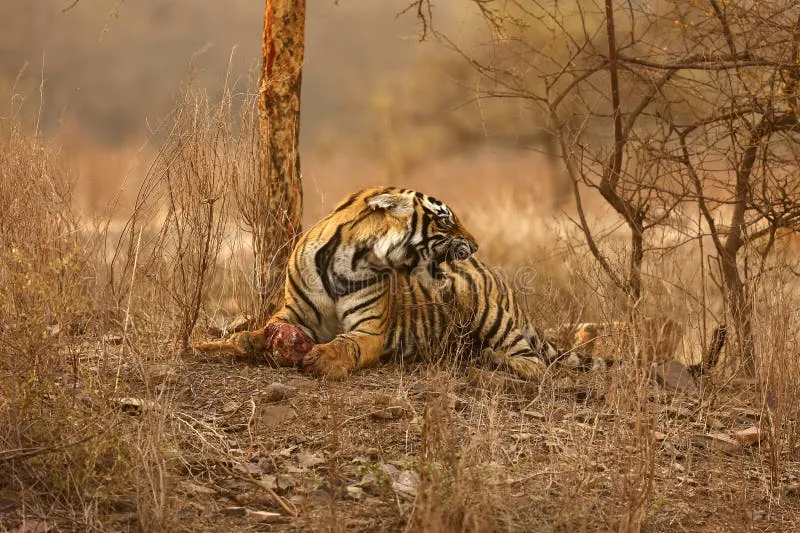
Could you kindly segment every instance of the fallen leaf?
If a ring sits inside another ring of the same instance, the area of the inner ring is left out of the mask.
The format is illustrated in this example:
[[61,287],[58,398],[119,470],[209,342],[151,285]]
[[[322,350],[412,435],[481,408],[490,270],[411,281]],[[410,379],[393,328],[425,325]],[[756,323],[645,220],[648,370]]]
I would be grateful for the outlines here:
[[265,488],[272,490],[278,489],[277,482],[277,477],[274,475],[266,474],[262,474],[262,475],[258,483]]
[[247,509],[246,512],[246,516],[251,519],[261,522],[267,523],[271,523],[282,522],[288,518],[278,513],[265,511],[259,511]]
[[237,463],[233,465],[233,469],[235,472],[257,476],[262,474],[262,470],[260,466],[255,463],[249,463],[245,464]]
[[722,433],[709,433],[703,434],[695,435],[693,439],[696,443],[703,445],[707,448],[721,451],[727,454],[731,454],[741,449],[741,445],[727,435]]
[[327,461],[319,455],[308,452],[303,452],[298,455],[298,463],[301,468],[312,468],[321,464]]
[[732,438],[742,446],[751,446],[759,443],[762,439],[762,435],[758,426],[752,426],[745,429],[732,433]]
[[276,484],[277,488],[281,491],[286,491],[292,488],[296,485],[295,479],[289,476],[281,474],[281,475],[276,476]]
[[292,407],[284,405],[269,405],[262,408],[260,417],[260,421],[263,426],[268,427],[275,426],[292,419],[296,417],[296,412]]

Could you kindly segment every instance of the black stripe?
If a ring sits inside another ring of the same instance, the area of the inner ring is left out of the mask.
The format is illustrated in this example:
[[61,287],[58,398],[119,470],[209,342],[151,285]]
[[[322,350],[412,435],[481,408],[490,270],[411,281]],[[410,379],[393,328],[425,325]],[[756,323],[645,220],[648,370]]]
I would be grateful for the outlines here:
[[338,212],[343,210],[347,208],[353,204],[359,196],[361,192],[355,193],[351,195],[346,199],[340,205],[335,208],[334,212]]
[[385,294],[381,291],[375,296],[367,300],[361,302],[355,306],[351,308],[346,310],[342,315],[342,320],[352,313],[353,313],[371,305],[381,299]]
[[495,344],[500,344],[502,347],[503,345],[507,346],[509,346],[502,342],[506,337],[511,329],[513,325],[513,320],[509,319],[508,318],[506,326],[502,333]]
[[353,331],[355,330],[361,325],[365,322],[372,320],[378,320],[382,318],[382,316],[380,315],[369,315],[367,316],[362,318],[357,321],[356,323],[351,326],[349,331]]
[[341,243],[341,226],[339,226],[332,237],[319,249],[315,255],[315,263],[318,274],[322,280],[324,289],[330,298],[335,300],[337,295],[331,277],[332,264],[335,253]]
[[376,276],[375,277],[363,280],[350,280],[343,276],[335,275],[334,278],[334,289],[337,296],[340,297],[351,295],[374,285],[384,279],[384,273]]
[[[486,334],[482,335],[484,341],[488,342],[495,337],[504,318],[502,310],[503,309],[497,308],[497,315],[494,320],[492,324]],[[479,332],[483,331],[480,328]]]
[[509,343],[508,344],[509,347],[514,346],[521,341],[526,340],[525,344],[528,345],[527,340],[523,335],[518,333],[516,337]]
[[430,224],[432,218],[427,212],[423,213],[420,231],[421,241],[419,246],[423,248],[427,248],[428,241],[430,237],[428,235]]
[[297,322],[302,326],[309,330],[313,330],[308,325],[303,319],[302,315],[295,309],[290,304],[286,304],[286,306],[285,306],[288,310],[292,312]]
[[372,250],[372,247],[365,246],[356,250],[353,255],[351,261],[351,270],[355,271],[358,262]]
[[429,290],[424,285],[420,284],[418,287],[423,296],[425,303],[427,312],[425,313],[426,325],[429,335],[435,335],[438,330],[436,320],[436,309],[437,307],[433,298]]
[[348,222],[351,228],[357,225],[367,218],[375,213],[375,211],[371,209],[366,209],[360,213],[358,217],[349,222]]
[[290,273],[287,277],[288,280],[292,289],[308,307],[312,310],[314,314],[318,324],[321,323],[321,314],[317,307],[313,303],[310,299],[300,288]]

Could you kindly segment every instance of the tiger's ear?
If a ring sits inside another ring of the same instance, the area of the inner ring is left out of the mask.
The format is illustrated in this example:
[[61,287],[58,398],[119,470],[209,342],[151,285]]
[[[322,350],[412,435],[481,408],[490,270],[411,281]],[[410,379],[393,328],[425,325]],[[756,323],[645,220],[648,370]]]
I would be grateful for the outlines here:
[[410,214],[413,210],[413,200],[409,195],[385,193],[372,196],[366,200],[368,205],[374,210],[383,210],[392,215],[399,216]]

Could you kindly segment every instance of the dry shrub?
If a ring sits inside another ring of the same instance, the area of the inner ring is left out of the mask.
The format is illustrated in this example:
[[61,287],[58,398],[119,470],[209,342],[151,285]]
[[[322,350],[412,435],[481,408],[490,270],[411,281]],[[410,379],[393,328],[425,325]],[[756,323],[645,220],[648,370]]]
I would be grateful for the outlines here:
[[[121,307],[138,310],[136,321],[158,321],[151,303],[156,306],[178,350],[187,350],[190,336],[199,318],[208,288],[213,280],[217,258],[224,240],[228,217],[228,205],[233,182],[240,171],[238,156],[239,145],[232,116],[233,102],[229,95],[218,104],[211,104],[205,95],[190,89],[174,111],[169,131],[142,185],[133,213],[122,234],[112,265],[114,294]],[[144,279],[137,283],[137,271]]]
[[[174,392],[167,386],[179,363],[174,356],[186,346],[206,300],[227,220],[227,186],[239,170],[231,98],[211,106],[203,95],[190,91],[174,112],[170,128],[142,186],[133,212],[109,258],[103,229],[113,225],[103,220],[93,227],[72,212],[73,181],[61,159],[40,137],[27,133],[15,116],[0,121],[0,263],[0,336],[0,498],[14,502],[18,511],[3,526],[13,528],[21,521],[39,518],[76,530],[134,528],[149,531],[172,530],[175,503],[171,488],[174,425],[170,411]],[[135,396],[140,408],[133,406],[125,397]]]
[[779,488],[785,480],[786,463],[800,451],[800,377],[800,361],[797,356],[800,345],[800,336],[796,326],[800,317],[798,310],[796,281],[791,273],[778,271],[766,278],[759,288],[758,309],[755,315],[756,347],[760,356],[758,363],[758,377],[755,402],[762,414],[761,424],[768,436],[768,445],[769,485],[771,489]]
[[0,217],[0,313],[4,318],[0,327],[0,496],[19,502],[27,516],[59,518],[78,530],[97,526],[97,512],[124,502],[115,495],[125,492],[137,477],[132,443],[121,438],[118,415],[104,403],[113,392],[111,385],[100,376],[98,369],[109,353],[97,340],[102,336],[105,321],[100,318],[93,236],[84,233],[71,209],[72,179],[56,152],[46,146],[40,137],[26,133],[15,115],[0,120],[0,195],[3,207]]
[[501,403],[497,394],[492,392],[469,403],[459,398],[451,372],[438,372],[434,370],[428,375],[428,397],[423,416],[419,453],[416,468],[420,480],[417,501],[410,521],[415,530],[431,532],[462,531],[495,531],[509,529],[511,517],[507,508],[503,484],[505,471],[501,466],[501,449],[497,445],[504,424]]

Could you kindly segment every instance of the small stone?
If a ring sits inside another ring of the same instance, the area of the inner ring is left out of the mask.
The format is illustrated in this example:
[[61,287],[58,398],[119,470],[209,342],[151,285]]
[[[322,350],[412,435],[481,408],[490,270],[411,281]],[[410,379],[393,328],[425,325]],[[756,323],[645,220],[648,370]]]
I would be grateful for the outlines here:
[[349,498],[358,501],[364,498],[364,493],[363,489],[357,486],[348,486],[346,489],[347,495]]
[[400,470],[395,466],[391,464],[387,463],[380,463],[379,468],[387,475],[393,477],[399,474]]
[[417,473],[409,470],[405,470],[400,473],[396,481],[392,485],[392,487],[398,495],[407,499],[412,499],[416,497],[419,483],[419,477]]
[[245,507],[237,506],[231,506],[225,507],[219,512],[227,516],[247,516],[248,511]]
[[378,408],[369,415],[374,419],[387,420],[391,420],[403,418],[408,411],[407,403],[404,399],[388,395],[381,395],[375,398],[375,403]]
[[759,443],[762,439],[762,435],[758,426],[752,426],[745,429],[733,433],[732,436],[734,440],[743,446],[751,446]]
[[265,401],[270,402],[275,402],[287,399],[292,397],[296,394],[297,390],[296,388],[277,382],[273,382],[264,389],[263,394]]

